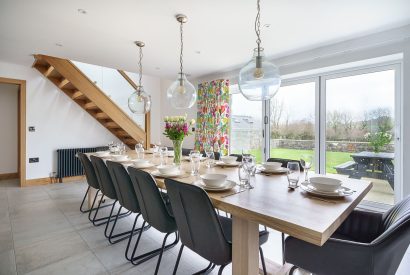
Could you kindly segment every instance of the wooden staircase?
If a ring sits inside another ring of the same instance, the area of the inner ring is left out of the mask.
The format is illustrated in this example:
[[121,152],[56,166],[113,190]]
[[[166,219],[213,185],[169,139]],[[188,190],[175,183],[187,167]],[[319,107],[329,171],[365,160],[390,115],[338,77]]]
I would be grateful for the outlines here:
[[[137,142],[143,141],[145,145],[150,145],[149,135],[140,127],[119,107],[83,73],[69,60],[43,55],[34,55],[35,60],[33,66],[36,69],[57,86],[62,91],[83,108],[87,112],[102,124],[106,128],[129,147],[133,148]],[[149,132],[149,113],[145,118],[146,123],[145,127]]]

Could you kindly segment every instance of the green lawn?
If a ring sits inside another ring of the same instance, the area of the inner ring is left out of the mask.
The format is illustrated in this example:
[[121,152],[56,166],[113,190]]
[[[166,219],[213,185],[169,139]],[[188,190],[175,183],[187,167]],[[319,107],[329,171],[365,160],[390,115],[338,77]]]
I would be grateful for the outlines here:
[[[313,151],[311,150],[286,149],[284,148],[275,148],[270,150],[270,157],[290,159],[299,160],[302,155],[309,154],[313,155]],[[351,153],[339,152],[326,152],[326,169],[327,173],[336,173],[336,171],[333,167],[339,164],[352,160],[350,156]],[[252,149],[252,153],[256,158],[258,162],[262,162],[262,155],[261,150],[255,150],[257,149],[253,150]]]

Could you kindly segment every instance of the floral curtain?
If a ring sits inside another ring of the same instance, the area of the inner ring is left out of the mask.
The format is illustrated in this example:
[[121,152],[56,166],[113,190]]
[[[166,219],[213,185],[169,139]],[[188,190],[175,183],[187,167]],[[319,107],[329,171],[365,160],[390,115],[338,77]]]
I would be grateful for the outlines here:
[[195,143],[195,148],[202,151],[206,145],[215,148],[215,143],[218,143],[220,151],[222,155],[227,155],[229,148],[230,108],[229,104],[230,100],[229,87],[229,80],[224,80],[216,80],[199,84],[198,89],[197,108],[198,106],[197,119],[197,127]]

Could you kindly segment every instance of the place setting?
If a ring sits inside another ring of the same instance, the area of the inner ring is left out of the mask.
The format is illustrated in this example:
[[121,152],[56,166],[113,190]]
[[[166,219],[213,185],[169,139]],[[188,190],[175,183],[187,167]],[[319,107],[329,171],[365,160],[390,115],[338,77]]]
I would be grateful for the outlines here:
[[221,192],[229,190],[237,186],[236,182],[227,179],[227,176],[222,174],[216,174],[208,173],[210,174],[199,175],[200,179],[194,182],[195,185],[199,186],[205,190],[207,191],[216,192]]
[[258,166],[258,172],[261,174],[267,175],[284,174],[288,172],[288,169],[284,167],[282,167],[282,163],[278,162],[264,162],[260,165],[262,166]]
[[236,156],[221,156],[220,159],[220,161],[217,161],[215,164],[220,167],[224,168],[225,167],[237,167],[242,164],[240,163],[242,162],[238,162]]
[[151,173],[154,177],[161,178],[179,178],[184,177],[189,175],[184,171],[179,169],[179,167],[173,164],[162,164],[158,166],[157,166],[155,171],[151,172]]

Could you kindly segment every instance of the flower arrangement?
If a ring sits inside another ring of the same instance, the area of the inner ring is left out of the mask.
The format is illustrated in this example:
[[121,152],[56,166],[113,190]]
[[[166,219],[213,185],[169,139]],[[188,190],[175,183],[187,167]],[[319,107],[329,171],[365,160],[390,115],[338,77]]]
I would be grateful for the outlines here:
[[195,119],[187,120],[187,115],[184,116],[173,116],[164,118],[165,125],[165,129],[163,134],[171,140],[172,140],[174,149],[174,163],[179,165],[181,161],[182,151],[182,143],[184,138],[192,133],[191,129],[195,123]]
[[385,131],[379,131],[381,132],[367,133],[364,136],[364,137],[369,143],[375,153],[379,153],[384,146],[388,144],[392,141],[392,134],[389,133]]

